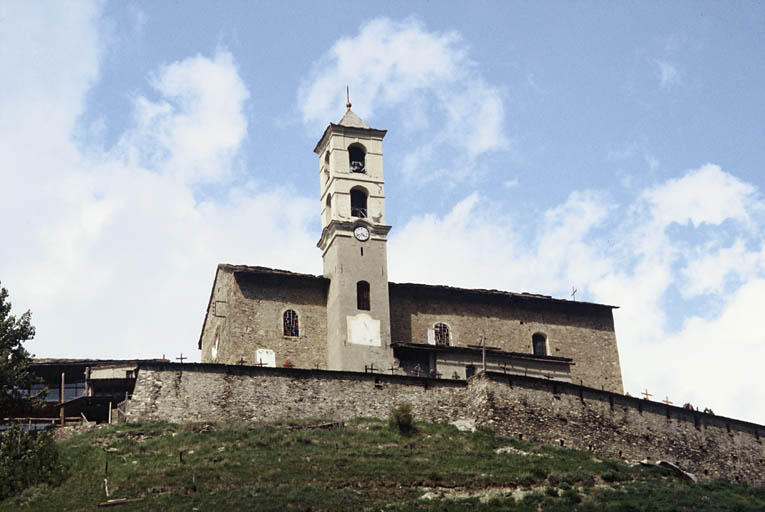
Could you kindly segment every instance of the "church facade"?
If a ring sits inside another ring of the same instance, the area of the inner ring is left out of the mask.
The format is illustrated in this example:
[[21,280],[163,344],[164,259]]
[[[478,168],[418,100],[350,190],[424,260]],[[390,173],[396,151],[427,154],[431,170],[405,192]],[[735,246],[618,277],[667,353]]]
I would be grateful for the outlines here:
[[382,142],[387,131],[371,128],[352,111],[349,102],[341,122],[329,124],[313,151],[318,155],[322,233],[317,245],[323,257],[323,276],[318,276],[256,266],[218,265],[198,345],[202,362],[403,374],[465,380],[481,369],[558,380],[621,393],[623,388],[611,306],[530,294],[388,281],[386,238],[391,227],[386,224]]

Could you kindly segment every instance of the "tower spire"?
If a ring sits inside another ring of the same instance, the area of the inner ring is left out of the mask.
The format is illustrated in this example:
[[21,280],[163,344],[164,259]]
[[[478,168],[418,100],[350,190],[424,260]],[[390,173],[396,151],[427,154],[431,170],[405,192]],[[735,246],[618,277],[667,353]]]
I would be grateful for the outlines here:
[[349,86],[346,86],[346,106],[348,110],[350,110],[352,105],[349,98]]

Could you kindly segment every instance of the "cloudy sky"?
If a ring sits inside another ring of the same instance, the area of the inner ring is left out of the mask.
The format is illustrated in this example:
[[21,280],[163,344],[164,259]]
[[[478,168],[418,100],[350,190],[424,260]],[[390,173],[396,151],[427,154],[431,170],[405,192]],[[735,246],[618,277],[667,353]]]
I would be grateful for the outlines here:
[[16,313],[30,309],[39,334],[27,347],[39,357],[198,357],[196,345],[216,265],[224,261],[320,274],[318,164],[312,150],[327,123],[342,117],[347,83],[355,112],[373,127],[387,129],[385,163],[391,279],[541,293],[570,298],[618,305],[615,317],[625,388],[634,395],[647,387],[655,398],[712,408],[717,413],[765,423],[765,330],[760,323],[765,311],[765,3],[674,2],[670,3],[556,2],[350,2],[24,2],[0,1],[0,282],[9,289]]

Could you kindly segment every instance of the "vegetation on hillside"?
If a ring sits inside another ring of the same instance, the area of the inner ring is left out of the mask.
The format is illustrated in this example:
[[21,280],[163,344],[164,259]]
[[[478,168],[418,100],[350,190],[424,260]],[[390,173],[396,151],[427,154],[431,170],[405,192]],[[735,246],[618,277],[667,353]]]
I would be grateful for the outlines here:
[[0,285],[0,421],[5,417],[22,413],[40,404],[40,400],[32,400],[27,393],[29,386],[38,380],[29,369],[31,357],[22,344],[35,336],[35,330],[31,323],[31,313],[27,311],[17,318],[11,314],[11,303],[8,299],[8,291]]
[[61,443],[62,454],[68,461],[70,476],[58,487],[41,484],[0,503],[0,511],[37,510],[93,510],[106,499],[105,482],[112,498],[144,498],[140,501],[118,505],[117,510],[210,510],[223,507],[233,510],[285,511],[436,510],[519,511],[554,510],[558,511],[765,510],[765,491],[720,481],[695,485],[680,481],[658,469],[593,458],[584,452],[517,441],[483,431],[461,432],[451,425],[416,422],[415,429],[404,435],[379,419],[360,419],[342,426],[323,424],[321,428],[309,428],[322,422],[286,425],[227,424],[223,425],[123,424],[91,429]]

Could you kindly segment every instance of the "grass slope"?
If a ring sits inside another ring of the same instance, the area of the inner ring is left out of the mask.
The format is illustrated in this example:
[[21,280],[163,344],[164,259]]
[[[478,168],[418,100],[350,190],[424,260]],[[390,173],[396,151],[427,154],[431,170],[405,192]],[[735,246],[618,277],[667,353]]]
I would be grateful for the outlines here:
[[115,510],[205,510],[314,511],[409,510],[432,511],[470,510],[481,511],[592,511],[765,510],[765,489],[754,489],[721,481],[694,485],[679,481],[655,468],[631,467],[619,462],[598,460],[583,452],[516,441],[487,432],[460,432],[451,425],[416,423],[417,432],[407,437],[390,430],[378,419],[359,419],[335,430],[291,429],[286,425],[222,425],[124,424],[89,430],[61,443],[64,458],[68,461],[70,475],[59,488],[35,487],[16,497],[0,502],[0,511],[37,510],[93,510],[106,498],[104,488],[105,471],[112,498],[144,497],[144,501],[119,505]]

